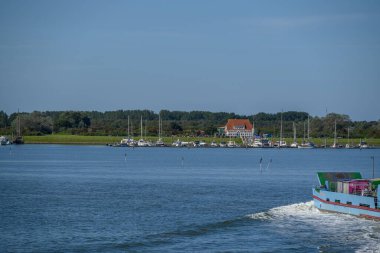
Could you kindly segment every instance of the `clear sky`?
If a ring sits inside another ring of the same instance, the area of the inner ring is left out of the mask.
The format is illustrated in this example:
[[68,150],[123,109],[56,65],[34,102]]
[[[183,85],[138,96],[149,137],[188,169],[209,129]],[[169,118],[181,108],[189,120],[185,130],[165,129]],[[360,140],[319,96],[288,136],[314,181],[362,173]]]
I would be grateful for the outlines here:
[[250,115],[260,112],[273,112],[293,110],[308,112],[313,115],[323,116],[327,111],[348,114],[355,120],[380,120],[380,1],[232,1],[206,0],[194,1],[125,0],[117,1],[78,1],[0,0],[0,109],[10,113],[17,111],[50,110],[85,110],[150,109],[157,112],[162,109],[188,111],[193,110],[224,111]]

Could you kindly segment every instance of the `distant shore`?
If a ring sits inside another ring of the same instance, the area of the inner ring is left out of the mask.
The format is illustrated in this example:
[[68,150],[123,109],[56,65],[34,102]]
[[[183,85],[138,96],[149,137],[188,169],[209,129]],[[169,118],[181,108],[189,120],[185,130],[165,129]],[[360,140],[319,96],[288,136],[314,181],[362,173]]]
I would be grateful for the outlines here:
[[[43,136],[23,136],[25,144],[62,144],[85,145],[103,145],[119,143],[125,137],[121,136],[95,136],[73,135],[45,135]],[[217,143],[224,142],[228,142],[231,138],[209,137],[186,137],[174,136],[172,137],[166,137],[162,138],[164,142],[167,146],[171,146],[172,143],[178,140],[189,142],[198,141],[204,141],[209,144],[213,141]],[[372,139],[364,139],[370,147],[380,147],[380,139],[370,138]],[[310,139],[317,145],[320,146],[325,144],[325,139],[319,138],[314,138]],[[361,139],[350,139],[350,144],[354,146],[358,145]],[[158,137],[154,136],[148,136],[143,138],[153,142],[157,141]],[[344,145],[347,143],[347,139],[338,139],[338,144]],[[327,146],[333,145],[333,139],[331,138],[326,139]],[[241,138],[232,138],[232,140],[241,145],[242,143]],[[293,142],[293,138],[284,138],[288,145],[289,145]],[[274,142],[279,140],[279,138],[272,138],[271,140]],[[302,138],[298,138],[296,142],[300,143],[302,142]],[[137,136],[133,138],[137,140],[141,137]]]

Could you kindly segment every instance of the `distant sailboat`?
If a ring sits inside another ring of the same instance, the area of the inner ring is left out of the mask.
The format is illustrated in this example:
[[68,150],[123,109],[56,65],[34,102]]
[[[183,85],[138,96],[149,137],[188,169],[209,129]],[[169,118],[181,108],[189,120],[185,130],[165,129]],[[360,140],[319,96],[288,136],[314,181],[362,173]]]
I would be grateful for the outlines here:
[[158,131],[159,138],[156,143],[156,146],[165,146],[164,142],[163,142],[161,137],[162,131],[162,121],[159,113],[159,122],[158,120],[159,126],[159,133]]
[[334,142],[332,146],[330,147],[333,148],[341,148],[342,146],[337,143],[337,124],[335,119],[334,130]]
[[297,140],[296,137],[296,129],[295,122],[293,122],[293,142],[290,147],[295,148],[299,147],[298,146]]
[[13,143],[16,144],[24,144],[24,142],[21,132],[21,122],[19,114],[19,109],[18,111],[16,125],[16,136],[13,140]]
[[305,141],[305,122],[304,125],[304,136],[303,141],[301,145],[298,145],[298,148],[307,149],[313,148],[315,147],[314,142],[313,144],[310,140],[310,128],[309,115],[308,118],[308,128],[307,141]]
[[365,149],[369,148],[369,147],[366,141],[362,141],[360,138],[359,148],[361,149]]
[[347,138],[347,145],[346,143],[345,148],[351,148],[350,141],[350,129],[348,126],[347,131],[347,135],[348,133]]
[[128,114],[127,129],[127,137],[122,139],[119,146],[135,146],[136,144],[137,143],[133,140],[134,139],[130,137],[130,119]]
[[140,130],[141,132],[139,141],[137,142],[137,146],[141,147],[145,147],[148,146],[148,143],[144,140],[143,135],[143,124],[142,115],[141,117],[140,126]]
[[283,141],[283,122],[282,118],[283,114],[283,110],[281,113],[280,128],[280,140],[275,142],[274,145],[274,147],[280,148],[283,147],[287,147],[287,145],[285,141]]
[[218,147],[219,145],[214,141],[212,141],[210,145],[210,147]]
[[280,132],[280,140],[279,145],[280,149],[282,147],[287,147],[286,141],[283,141],[283,110],[281,113],[281,117]]

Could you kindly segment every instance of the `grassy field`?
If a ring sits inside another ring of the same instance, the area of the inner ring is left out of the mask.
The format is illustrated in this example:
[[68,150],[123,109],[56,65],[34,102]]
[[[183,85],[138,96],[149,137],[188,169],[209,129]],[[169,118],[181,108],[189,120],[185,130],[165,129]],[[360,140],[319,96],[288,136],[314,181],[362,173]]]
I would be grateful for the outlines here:
[[24,136],[24,140],[26,144],[88,144],[101,145],[111,143],[120,142],[121,138],[122,137],[108,136],[91,136],[69,135],[46,135],[44,136]]
[[[121,139],[126,137],[116,136],[92,136],[70,135],[46,135],[44,136],[24,136],[24,140],[26,144],[86,144],[103,145],[108,144],[119,143]],[[182,137],[183,138],[175,137],[164,137],[163,140],[166,144],[170,144],[174,142],[178,139],[182,141],[188,141],[203,140],[207,142],[211,142],[214,140],[218,142],[223,141],[227,142],[230,138],[212,138],[208,137],[204,138],[200,138]],[[154,137],[148,136],[147,140],[154,142],[158,140],[158,137]],[[236,139],[236,142],[241,143],[241,139]],[[139,137],[134,137],[135,141],[139,139]]]
[[[34,144],[83,144],[102,145],[114,143],[119,143],[123,137],[117,136],[92,136],[70,135],[48,135],[44,136],[24,136],[25,143]],[[182,141],[193,141],[197,140],[199,141],[203,140],[209,143],[213,141],[219,143],[222,141],[228,142],[230,138],[221,138],[203,137],[199,138],[193,137],[164,137],[163,140],[166,144],[170,144],[179,139]],[[366,139],[367,143],[371,146],[380,146],[380,139]],[[325,140],[323,139],[316,138],[311,140],[316,144],[320,145],[324,144]],[[360,139],[351,139],[350,143],[356,146],[360,141]],[[339,144],[345,145],[348,141],[345,139],[338,139]],[[147,139],[153,142],[157,140],[157,137],[147,137]],[[329,138],[331,139],[327,139],[327,145],[332,145],[333,139]],[[293,139],[289,138],[285,138],[288,144],[292,143]],[[238,143],[242,143],[241,142],[240,138],[233,139]],[[302,142],[302,138],[298,138],[298,143]],[[134,139],[138,141],[139,137],[136,137]],[[273,138],[273,142],[279,139]]]

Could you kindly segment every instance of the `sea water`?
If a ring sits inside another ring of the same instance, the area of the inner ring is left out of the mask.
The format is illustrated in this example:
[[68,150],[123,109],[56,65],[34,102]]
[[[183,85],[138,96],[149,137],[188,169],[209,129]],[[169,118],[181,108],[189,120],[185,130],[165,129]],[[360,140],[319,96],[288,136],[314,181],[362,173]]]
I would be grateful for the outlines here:
[[[372,156],[379,160],[380,150],[279,149],[167,148],[116,148],[99,146],[38,145],[0,146],[0,252],[187,252],[230,252],[380,252],[380,222],[373,221],[342,214],[323,213],[314,208],[312,203],[311,188],[317,183],[316,171],[360,171],[364,177],[372,177]],[[378,165],[375,170],[376,176],[380,178],[380,170]]]

